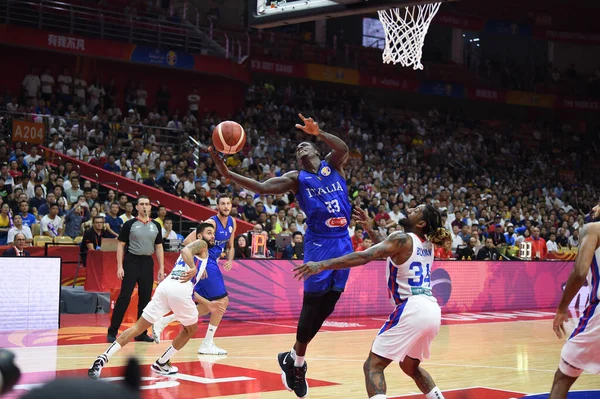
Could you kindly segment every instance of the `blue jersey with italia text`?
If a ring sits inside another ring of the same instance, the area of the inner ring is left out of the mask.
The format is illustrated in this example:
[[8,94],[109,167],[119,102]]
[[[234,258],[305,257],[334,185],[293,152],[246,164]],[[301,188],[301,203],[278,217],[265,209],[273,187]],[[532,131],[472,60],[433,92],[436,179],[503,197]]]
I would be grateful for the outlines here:
[[345,179],[334,168],[330,167],[326,161],[322,161],[316,174],[311,173],[304,170],[299,170],[298,183],[298,190],[296,197],[301,208],[307,216],[306,222],[307,226],[306,235],[326,238],[343,237],[349,237],[347,228],[351,215],[351,207],[348,197],[348,193]]
[[231,216],[228,216],[227,221],[225,225],[222,224],[217,215],[209,218],[214,221],[215,225],[215,245],[211,248],[209,248],[209,259],[214,260],[218,260],[227,245],[234,230],[233,219]]

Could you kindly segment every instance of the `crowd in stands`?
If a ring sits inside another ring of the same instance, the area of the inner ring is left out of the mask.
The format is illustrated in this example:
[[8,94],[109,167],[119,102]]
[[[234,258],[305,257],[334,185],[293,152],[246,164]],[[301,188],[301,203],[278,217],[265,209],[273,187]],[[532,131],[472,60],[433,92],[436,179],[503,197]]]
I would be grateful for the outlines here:
[[[598,158],[594,146],[598,138],[578,132],[569,125],[556,126],[500,120],[476,120],[463,115],[384,108],[365,103],[359,95],[329,87],[256,82],[248,88],[246,106],[232,117],[245,127],[248,138],[245,149],[227,158],[227,166],[239,173],[259,181],[297,168],[291,161],[298,142],[309,139],[294,127],[299,111],[316,119],[322,129],[343,137],[352,151],[346,167],[351,206],[366,209],[372,219],[373,237],[365,233],[366,228],[351,221],[348,228],[355,250],[363,250],[401,228],[406,209],[429,202],[442,211],[446,228],[452,231],[452,242],[437,251],[440,258],[493,259],[512,256],[509,249],[524,241],[532,242],[534,257],[545,260],[548,253],[578,246],[578,232],[596,199],[594,190],[598,183],[597,175],[584,167]],[[35,146],[9,142],[10,121],[23,111],[33,121],[49,114],[50,148],[188,200],[215,209],[218,194],[230,193],[233,204],[232,216],[254,224],[251,234],[236,237],[236,257],[249,258],[255,234],[265,236],[266,247],[260,255],[301,259],[305,214],[299,209],[293,195],[259,195],[231,184],[219,175],[206,152],[214,126],[221,121],[215,114],[198,114],[198,93],[190,92],[189,109],[182,113],[168,108],[165,91],[152,101],[139,82],[128,87],[127,113],[113,102],[116,87],[95,82],[89,84],[67,70],[55,78],[47,73],[38,76],[34,68],[23,80],[23,94],[6,99],[0,96],[1,127],[0,156],[0,244],[7,244],[16,232],[24,232],[30,243],[34,234],[76,238],[93,225],[97,215],[103,217],[103,229],[110,238],[118,235],[122,223],[135,215],[131,199],[109,190],[105,195],[88,180],[79,176],[69,161],[51,168]],[[163,206],[156,216],[169,236],[173,228]],[[179,132],[179,141],[159,137],[162,131],[154,127],[170,127]],[[202,144],[197,163],[187,137],[193,136]]]

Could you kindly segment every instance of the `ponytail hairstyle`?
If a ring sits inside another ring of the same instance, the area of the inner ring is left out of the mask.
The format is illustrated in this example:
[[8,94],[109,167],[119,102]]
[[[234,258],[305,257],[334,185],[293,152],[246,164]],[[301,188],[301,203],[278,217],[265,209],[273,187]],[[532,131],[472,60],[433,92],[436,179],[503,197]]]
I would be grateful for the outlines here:
[[443,227],[442,223],[441,214],[438,209],[431,205],[427,205],[423,211],[423,220],[427,223],[424,229],[424,233],[428,240],[437,246],[441,246],[446,241],[451,240],[451,236],[450,232]]

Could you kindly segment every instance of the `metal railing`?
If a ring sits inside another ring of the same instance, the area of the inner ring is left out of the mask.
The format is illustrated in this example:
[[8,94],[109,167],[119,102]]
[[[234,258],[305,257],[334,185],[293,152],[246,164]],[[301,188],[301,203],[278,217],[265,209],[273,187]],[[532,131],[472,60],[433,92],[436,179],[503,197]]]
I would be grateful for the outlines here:
[[[202,29],[194,24],[172,22],[145,14],[126,15],[122,12],[117,12],[110,10],[55,1],[43,0],[32,1],[14,0],[0,0],[0,21],[7,24],[11,24],[69,34],[152,46],[216,56],[237,59],[247,55],[242,50],[241,42],[235,41],[224,32],[210,29]],[[219,47],[216,43],[224,47]]]

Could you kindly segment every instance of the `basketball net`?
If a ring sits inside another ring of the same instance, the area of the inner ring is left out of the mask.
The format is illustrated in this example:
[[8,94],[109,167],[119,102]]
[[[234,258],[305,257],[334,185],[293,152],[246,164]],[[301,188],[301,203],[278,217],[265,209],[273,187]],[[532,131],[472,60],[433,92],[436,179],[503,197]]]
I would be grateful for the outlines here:
[[413,66],[413,70],[424,69],[421,62],[424,40],[431,22],[438,11],[441,3],[430,3],[378,11],[379,17],[384,29],[386,37],[383,58],[383,63],[399,63],[405,67]]

